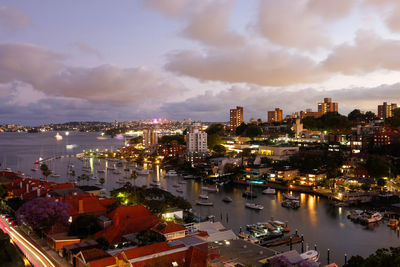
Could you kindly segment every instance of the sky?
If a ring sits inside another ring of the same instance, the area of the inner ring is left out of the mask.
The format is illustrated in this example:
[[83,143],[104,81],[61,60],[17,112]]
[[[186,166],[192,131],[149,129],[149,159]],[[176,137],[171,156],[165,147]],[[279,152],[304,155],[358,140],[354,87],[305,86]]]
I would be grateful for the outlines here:
[[377,112],[377,105],[383,102],[400,103],[400,0],[189,0],[121,0],[49,1],[1,0],[0,5],[0,123],[35,125],[73,121],[118,121],[160,118],[211,121],[228,121],[230,108],[243,105],[245,121],[251,118],[266,120],[267,111],[279,107],[286,114],[310,108],[317,110],[317,103],[328,97],[339,104],[339,113],[346,115],[354,109]]

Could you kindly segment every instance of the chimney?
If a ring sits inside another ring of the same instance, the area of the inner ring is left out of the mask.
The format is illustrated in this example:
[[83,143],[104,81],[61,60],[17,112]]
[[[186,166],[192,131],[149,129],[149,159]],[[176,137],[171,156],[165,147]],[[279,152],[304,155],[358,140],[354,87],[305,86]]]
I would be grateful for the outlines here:
[[30,192],[29,191],[29,184],[26,184],[26,193]]
[[22,180],[20,183],[20,188],[22,188]]
[[79,215],[81,213],[83,213],[83,201],[81,198],[79,201],[79,207],[78,211]]
[[40,197],[40,194],[41,192],[39,187],[37,190],[37,197]]

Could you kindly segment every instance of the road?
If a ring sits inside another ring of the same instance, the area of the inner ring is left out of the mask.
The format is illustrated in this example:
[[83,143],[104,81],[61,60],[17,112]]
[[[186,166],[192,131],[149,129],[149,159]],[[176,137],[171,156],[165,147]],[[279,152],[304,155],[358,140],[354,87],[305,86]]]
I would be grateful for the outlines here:
[[3,231],[3,232],[8,234],[15,244],[19,247],[26,257],[31,263],[33,266],[42,267],[56,267],[56,264],[44,253],[31,242],[24,237],[11,225],[7,222],[3,216],[0,216],[0,227]]

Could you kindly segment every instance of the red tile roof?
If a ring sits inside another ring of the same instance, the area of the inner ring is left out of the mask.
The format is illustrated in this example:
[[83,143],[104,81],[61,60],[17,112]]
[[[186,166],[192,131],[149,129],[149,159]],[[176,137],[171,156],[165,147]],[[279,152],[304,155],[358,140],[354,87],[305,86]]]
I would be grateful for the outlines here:
[[103,237],[107,239],[110,244],[114,244],[120,242],[123,235],[140,232],[140,231],[147,230],[156,225],[159,221],[158,217],[152,214],[145,206],[141,205],[137,205],[133,206],[122,206],[117,208],[113,211],[107,215],[113,221],[112,225],[101,231],[96,233],[95,236],[96,238]]
[[[164,235],[165,234],[172,233],[176,232],[185,231],[188,229],[183,226],[172,222],[167,222],[165,223],[161,222],[150,229]],[[161,229],[162,225],[165,226]],[[160,230],[158,230],[159,228]]]
[[32,199],[38,197],[38,190],[40,196],[46,195],[48,191],[56,189],[60,189],[73,188],[76,186],[71,183],[58,184],[54,182],[49,182],[31,178],[21,178],[15,180],[7,185],[7,189],[15,196],[21,196],[25,199]]
[[96,248],[91,248],[93,249],[82,250],[81,252],[85,262],[88,262],[104,258],[112,256],[103,250]]
[[169,246],[167,242],[160,242],[162,243],[157,243],[145,246],[128,249],[118,254],[118,258],[123,259],[123,252],[129,260],[132,259],[140,257],[154,254],[183,247],[186,245],[182,244],[175,246]]
[[113,266],[115,265],[116,267],[116,259],[114,257],[110,256],[111,257],[103,258],[95,260],[89,262],[89,266],[92,267],[100,267]]
[[110,199],[106,200],[101,200],[96,196],[92,194],[80,194],[82,195],[77,195],[62,197],[54,197],[59,200],[71,205],[71,210],[70,208],[69,214],[72,216],[81,214],[106,213],[108,205],[114,203],[114,200]]

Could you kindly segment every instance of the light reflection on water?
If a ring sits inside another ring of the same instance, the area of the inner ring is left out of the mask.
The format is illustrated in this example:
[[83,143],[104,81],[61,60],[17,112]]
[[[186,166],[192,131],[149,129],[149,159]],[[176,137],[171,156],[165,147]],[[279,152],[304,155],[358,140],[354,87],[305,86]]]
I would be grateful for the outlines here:
[[[280,205],[283,198],[282,192],[278,191],[276,195],[261,195],[262,189],[252,186],[253,191],[259,195],[254,201],[263,205],[264,209],[260,211],[249,210],[244,207],[246,201],[242,196],[243,191],[251,189],[245,186],[233,187],[228,185],[221,188],[219,193],[209,193],[209,200],[214,203],[214,207],[193,206],[195,213],[203,217],[213,214],[227,227],[238,233],[240,228],[245,229],[246,224],[267,221],[272,217],[278,220],[287,221],[292,230],[298,229],[299,234],[304,234],[305,244],[312,248],[316,243],[321,253],[322,263],[326,263],[326,252],[329,247],[331,254],[331,258],[340,265],[344,262],[344,253],[351,255],[359,254],[365,256],[382,247],[399,246],[400,240],[396,232],[392,230],[384,224],[365,226],[353,223],[347,219],[350,209],[345,207],[334,207],[324,198],[300,193],[301,208],[294,210],[284,208]],[[40,157],[45,158],[58,155],[79,153],[84,149],[113,149],[122,146],[122,141],[113,139],[99,140],[96,133],[81,133],[71,132],[68,138],[68,142],[79,146],[67,151],[65,147],[67,139],[56,142],[54,133],[36,134],[0,134],[0,162],[6,167],[20,170],[37,178],[41,176],[40,171],[33,172],[29,170],[34,167],[33,162]],[[185,192],[180,195],[172,185],[177,183],[182,179],[177,177],[165,178],[161,173],[165,173],[157,165],[149,175],[140,175],[136,181],[137,186],[148,185],[153,177],[159,180],[164,188],[174,194],[184,196],[194,205],[201,191],[201,184],[190,180],[181,186]],[[105,189],[111,190],[122,186],[117,181],[125,175],[123,168],[117,168],[123,173],[119,175],[113,174],[112,170],[106,168],[115,164],[104,160],[90,159],[89,164],[91,173],[100,178],[105,177]],[[69,163],[75,164],[76,177],[82,174],[82,162],[74,158],[64,158],[50,162],[54,172],[61,174],[60,178],[49,177],[49,179],[58,182],[66,181],[67,167]],[[224,196],[229,196],[233,199],[233,203],[226,203],[222,201]],[[287,245],[276,248],[281,251],[288,251]],[[91,180],[80,183],[92,185],[97,181]],[[105,170],[105,174],[99,174],[97,170]],[[300,245],[296,245],[292,248],[300,250]]]

